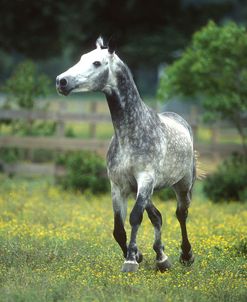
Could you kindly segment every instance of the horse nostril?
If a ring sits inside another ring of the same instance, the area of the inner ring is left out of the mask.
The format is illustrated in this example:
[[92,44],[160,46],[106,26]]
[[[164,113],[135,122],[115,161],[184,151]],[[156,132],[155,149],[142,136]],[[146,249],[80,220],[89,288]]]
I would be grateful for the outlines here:
[[60,87],[66,87],[68,83],[68,81],[64,78],[63,78],[58,82],[60,83]]

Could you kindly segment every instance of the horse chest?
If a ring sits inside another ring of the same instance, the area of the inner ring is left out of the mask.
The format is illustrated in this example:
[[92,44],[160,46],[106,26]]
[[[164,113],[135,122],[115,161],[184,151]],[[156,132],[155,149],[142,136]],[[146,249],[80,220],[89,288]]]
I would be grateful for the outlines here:
[[127,184],[132,184],[134,186],[135,182],[133,174],[133,165],[132,158],[130,150],[127,152],[121,151],[116,145],[112,144],[109,149],[107,159],[107,165],[109,178],[115,183],[119,184],[121,186],[127,186]]
[[116,184],[123,188],[128,188],[132,190],[136,188],[136,179],[139,173],[146,171],[153,171],[155,168],[154,160],[158,155],[162,157],[160,151],[160,144],[154,145],[156,144],[148,144],[148,149],[145,143],[136,141],[132,144],[120,145],[118,139],[113,139],[110,146],[107,157],[107,161],[108,173],[110,179]]

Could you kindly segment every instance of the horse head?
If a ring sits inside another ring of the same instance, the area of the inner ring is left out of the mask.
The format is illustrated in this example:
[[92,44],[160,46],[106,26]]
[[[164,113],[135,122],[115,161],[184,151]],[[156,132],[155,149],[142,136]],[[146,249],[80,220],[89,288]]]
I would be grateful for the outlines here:
[[103,40],[100,36],[96,42],[96,48],[92,51],[82,55],[79,62],[61,74],[56,78],[56,86],[57,90],[60,94],[67,95],[71,92],[96,91],[104,91],[105,87],[109,84],[110,77],[109,76],[112,63],[115,56],[116,56],[114,51],[113,44],[110,42],[107,47],[104,44]]

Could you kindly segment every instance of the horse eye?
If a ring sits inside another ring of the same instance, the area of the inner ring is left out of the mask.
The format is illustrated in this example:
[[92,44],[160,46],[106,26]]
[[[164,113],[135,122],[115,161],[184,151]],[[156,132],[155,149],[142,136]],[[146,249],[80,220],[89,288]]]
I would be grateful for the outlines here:
[[102,63],[98,61],[94,61],[96,62],[93,62],[93,64],[95,67],[99,67],[101,64]]

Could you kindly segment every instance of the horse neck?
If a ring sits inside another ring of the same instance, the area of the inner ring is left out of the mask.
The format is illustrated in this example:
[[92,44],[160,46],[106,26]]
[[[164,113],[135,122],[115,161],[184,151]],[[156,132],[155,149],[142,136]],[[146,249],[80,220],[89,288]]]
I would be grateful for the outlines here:
[[116,136],[122,136],[126,137],[130,133],[132,137],[134,132],[136,132],[136,129],[143,129],[145,126],[145,121],[151,118],[154,113],[145,104],[141,99],[138,91],[131,75],[127,67],[124,64],[121,68],[121,73],[120,71],[115,74],[116,80],[116,85],[115,85],[105,93],[111,115],[112,120]]

